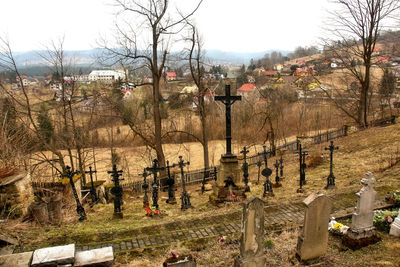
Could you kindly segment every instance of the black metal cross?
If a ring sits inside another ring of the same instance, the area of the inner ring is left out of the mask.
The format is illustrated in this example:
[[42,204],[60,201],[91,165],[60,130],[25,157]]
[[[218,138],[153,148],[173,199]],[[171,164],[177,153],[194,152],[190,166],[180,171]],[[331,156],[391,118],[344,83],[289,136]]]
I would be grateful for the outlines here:
[[147,167],[146,170],[152,172],[154,178],[152,186],[153,190],[152,197],[153,202],[153,206],[158,210],[159,206],[158,205],[158,189],[157,172],[159,172],[165,170],[165,167],[159,167],[157,158],[156,160],[154,158],[152,167]]
[[262,164],[262,163],[259,159],[257,162],[258,171],[258,175],[257,184],[259,184],[260,176],[260,172]]
[[72,190],[75,200],[76,200],[77,208],[76,210],[79,216],[79,221],[84,221],[86,218],[86,214],[84,208],[81,204],[77,193],[73,179],[74,175],[78,174],[78,172],[72,172],[70,166],[66,166],[66,172],[64,176],[65,177],[69,178],[69,180]]
[[174,167],[169,165],[169,161],[168,160],[166,161],[167,165],[166,167],[168,176],[167,180],[168,190],[168,198],[166,201],[166,203],[171,204],[176,204],[176,200],[175,196],[174,187],[175,182],[174,178],[172,178],[170,173],[170,169]]
[[243,167],[242,165],[244,179],[245,187],[245,192],[250,192],[250,187],[248,185],[248,179],[249,175],[248,170],[247,155],[249,152],[250,151],[245,148],[247,147],[243,147],[243,150],[239,152],[243,154]]
[[91,166],[89,166],[89,171],[85,171],[85,173],[88,173],[90,175],[91,187],[90,191],[92,198],[93,203],[97,203],[99,199],[98,198],[95,187],[94,186],[93,178],[92,175],[93,173],[97,173],[97,170],[95,170],[93,171]]
[[147,176],[149,176],[149,172],[148,174],[145,167],[142,174],[140,174],[144,179],[142,186],[143,192],[144,190],[143,202],[143,206],[145,209],[148,205],[149,207],[149,201],[147,193],[148,191],[149,186],[147,182]]
[[276,160],[276,163],[274,165],[276,173],[275,182],[276,182],[275,185],[277,187],[281,186],[280,182],[279,171],[279,167],[280,165],[278,160]]
[[228,156],[232,156],[231,143],[232,136],[231,135],[231,105],[235,104],[233,103],[241,100],[241,96],[231,96],[230,91],[230,86],[228,83],[225,87],[225,96],[215,96],[214,99],[216,101],[220,101],[225,105],[226,109],[225,113],[226,119],[226,155]]
[[120,179],[120,176],[122,176],[123,170],[117,170],[117,166],[114,163],[112,171],[107,171],[108,174],[111,174],[112,180],[114,182],[114,186],[111,190],[111,192],[114,196],[114,216],[117,217],[122,217],[121,207],[123,190],[119,182],[125,179]]
[[280,165],[280,177],[283,177],[283,171],[284,167],[283,164],[284,160],[283,162],[283,157],[282,154],[279,161]]
[[329,150],[330,152],[330,173],[328,177],[327,178],[327,186],[324,188],[329,189],[335,188],[335,177],[333,173],[333,155],[334,151],[339,149],[339,147],[337,145],[335,148],[334,143],[334,142],[332,139],[330,142],[330,146],[325,148],[325,150]]
[[275,196],[274,195],[272,187],[272,184],[269,178],[269,177],[272,173],[272,170],[268,168],[268,153],[266,149],[266,145],[263,145],[263,152],[257,154],[262,155],[264,155],[263,156],[265,167],[262,171],[262,175],[266,177],[264,184],[264,188],[263,197],[265,197],[269,195],[271,196]]
[[190,197],[186,190],[185,183],[183,167],[187,165],[191,165],[189,161],[185,162],[183,161],[182,156],[179,156],[179,161],[177,164],[173,164],[173,166],[179,166],[181,172],[182,186],[181,205],[181,209],[184,210],[188,209],[189,208],[193,208],[193,207],[190,202]]
[[302,145],[298,140],[298,152],[295,152],[295,154],[299,154],[299,168],[300,176],[299,189],[296,191],[299,193],[303,193],[304,191],[302,188],[302,186],[306,184],[306,176],[305,171],[306,167],[306,163],[305,161],[309,151],[302,150]]

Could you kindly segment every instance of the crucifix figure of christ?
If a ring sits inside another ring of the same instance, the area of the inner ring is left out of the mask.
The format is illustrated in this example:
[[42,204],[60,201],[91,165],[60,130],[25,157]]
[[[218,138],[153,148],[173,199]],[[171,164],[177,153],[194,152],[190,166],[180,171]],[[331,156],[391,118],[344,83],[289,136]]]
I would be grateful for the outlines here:
[[263,156],[265,167],[262,171],[262,175],[266,177],[266,179],[264,183],[264,188],[263,197],[270,196],[274,196],[274,195],[272,187],[272,183],[269,178],[270,175],[271,177],[272,171],[272,170],[268,168],[268,153],[266,149],[266,145],[263,145],[263,152],[259,153],[259,155],[263,155]]
[[120,176],[122,176],[123,170],[117,170],[117,167],[114,163],[112,171],[107,171],[108,174],[111,174],[112,180],[114,182],[114,186],[111,190],[111,192],[114,196],[114,217],[117,218],[122,218],[123,215],[121,210],[122,198],[123,190],[119,182],[124,179],[120,179]]
[[69,178],[69,180],[72,190],[75,200],[76,200],[77,208],[76,210],[79,216],[79,221],[84,221],[86,218],[86,214],[84,208],[81,204],[75,187],[74,180],[73,181],[74,176],[78,174],[78,172],[72,172],[70,166],[66,166],[66,172],[64,176],[65,177]]
[[149,176],[149,172],[148,174],[145,167],[142,174],[139,174],[142,176],[144,180],[142,186],[143,191],[144,191],[143,202],[143,206],[145,209],[148,205],[149,207],[149,201],[147,193],[148,191],[149,185],[146,178]]
[[152,172],[154,178],[152,186],[153,190],[152,197],[153,202],[153,206],[158,210],[159,209],[158,202],[158,187],[157,172],[159,172],[165,170],[165,167],[159,167],[157,158],[156,160],[154,158],[152,167],[147,167],[146,170]]
[[333,155],[334,151],[339,149],[339,147],[337,145],[335,148],[333,140],[330,141],[330,146],[325,148],[325,150],[329,150],[330,152],[330,172],[328,177],[327,178],[327,186],[324,188],[329,189],[335,188],[335,177],[333,173]]
[[184,162],[182,156],[179,156],[179,161],[177,164],[173,164],[173,166],[179,166],[181,172],[182,186],[181,205],[181,210],[185,210],[189,208],[195,208],[191,205],[190,200],[190,195],[187,193],[185,183],[184,172],[183,168],[187,165],[190,165],[190,161]]
[[91,186],[90,193],[92,197],[92,202],[93,204],[97,203],[99,199],[98,198],[95,187],[94,186],[93,177],[93,173],[97,173],[97,171],[95,170],[93,171],[91,166],[89,166],[89,171],[85,171],[86,174],[87,172],[90,176]]
[[167,159],[166,163],[167,165],[166,167],[168,176],[167,180],[168,190],[168,198],[166,201],[166,203],[171,204],[176,204],[176,200],[175,196],[174,187],[175,181],[173,177],[171,177],[170,170],[170,169],[174,167],[169,165],[169,161]]
[[242,165],[244,179],[245,187],[245,192],[250,192],[250,187],[248,185],[248,179],[249,175],[248,170],[247,155],[249,152],[250,151],[245,148],[247,147],[243,147],[243,150],[239,152],[243,154],[243,167]]
[[232,138],[231,133],[231,106],[237,101],[241,101],[241,96],[231,96],[230,91],[230,86],[228,83],[225,87],[225,96],[215,96],[214,99],[216,101],[220,101],[225,105],[226,111],[225,109],[226,123],[226,156],[232,156],[231,143]]

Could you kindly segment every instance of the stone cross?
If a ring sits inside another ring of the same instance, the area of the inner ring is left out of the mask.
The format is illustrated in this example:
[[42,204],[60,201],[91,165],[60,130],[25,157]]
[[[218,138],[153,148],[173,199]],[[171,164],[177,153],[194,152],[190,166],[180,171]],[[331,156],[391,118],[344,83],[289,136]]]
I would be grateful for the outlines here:
[[220,101],[225,105],[226,109],[225,113],[226,119],[226,153],[227,157],[232,155],[231,146],[231,138],[232,140],[231,133],[231,105],[235,104],[233,103],[241,100],[241,96],[231,96],[230,91],[230,85],[226,83],[225,90],[225,96],[215,96],[214,99],[216,101]]
[[248,152],[250,151],[245,148],[247,147],[243,147],[243,150],[239,152],[243,154],[243,167],[242,165],[244,179],[245,187],[245,192],[250,192],[250,187],[248,185],[248,179],[249,175],[248,170],[247,156],[246,156]]
[[249,266],[256,267],[266,267],[266,258],[264,255],[264,202],[260,198],[256,197],[252,197],[243,203],[242,221],[240,243],[240,254],[236,259],[235,257],[234,267],[245,267]]
[[166,201],[166,203],[171,204],[176,204],[176,200],[175,196],[174,187],[175,182],[174,178],[172,178],[170,173],[170,169],[174,167],[169,165],[169,161],[167,159],[167,166],[166,166],[168,178],[167,180],[168,190],[168,198]]
[[142,174],[140,174],[144,179],[142,186],[143,192],[144,190],[143,202],[143,206],[144,208],[148,206],[149,206],[149,201],[147,193],[148,191],[149,186],[146,179],[149,175],[146,170],[146,168],[145,167]]
[[122,198],[123,190],[119,182],[124,179],[120,179],[119,177],[122,176],[123,171],[121,170],[117,170],[117,167],[114,163],[112,171],[107,171],[108,174],[111,174],[112,178],[113,183],[114,181],[114,186],[111,190],[111,192],[114,196],[114,212],[113,216],[116,218],[122,218],[123,215],[121,210]]
[[318,194],[312,194],[306,198],[303,202],[306,206],[303,229],[298,238],[296,253],[297,257],[302,261],[306,261],[321,256],[326,253],[328,242],[328,227],[330,216],[332,201],[328,197],[320,193]]
[[337,145],[335,148],[334,143],[334,142],[332,139],[330,142],[330,146],[325,148],[325,150],[329,150],[330,152],[330,172],[328,177],[327,178],[327,186],[324,188],[329,189],[335,188],[335,177],[333,173],[333,155],[334,151],[339,149],[339,147]]
[[71,171],[71,167],[67,166],[66,167],[66,172],[64,176],[68,178],[69,178],[70,183],[74,197],[75,198],[77,207],[76,210],[79,216],[79,221],[83,221],[86,219],[86,215],[84,207],[81,204],[76,190],[74,182],[73,177],[79,173],[77,172],[73,172]]
[[361,183],[364,187],[356,194],[358,198],[355,209],[355,211],[352,216],[352,220],[351,229],[356,231],[360,231],[371,228],[373,227],[374,209],[374,204],[375,200],[376,192],[372,186],[375,182],[375,178],[371,172],[367,172],[366,177],[361,180]]
[[97,173],[97,170],[92,171],[92,167],[90,165],[89,167],[89,171],[85,171],[85,173],[88,173],[90,175],[91,187],[90,191],[92,198],[93,203],[97,203],[99,199],[98,198],[95,187],[94,188],[93,177],[93,173]]
[[157,173],[161,171],[165,170],[165,167],[159,167],[157,158],[156,160],[154,158],[152,167],[148,167],[147,166],[146,171],[149,171],[153,173],[154,180],[152,185],[153,191],[152,195],[153,205],[157,210],[159,209],[158,200],[158,186]]
[[193,207],[190,202],[190,197],[186,190],[185,183],[183,167],[187,165],[191,165],[189,161],[185,162],[183,161],[182,156],[179,156],[179,161],[178,163],[173,165],[174,166],[179,166],[181,172],[182,186],[181,205],[181,209],[184,210],[188,209],[189,208],[193,208]]

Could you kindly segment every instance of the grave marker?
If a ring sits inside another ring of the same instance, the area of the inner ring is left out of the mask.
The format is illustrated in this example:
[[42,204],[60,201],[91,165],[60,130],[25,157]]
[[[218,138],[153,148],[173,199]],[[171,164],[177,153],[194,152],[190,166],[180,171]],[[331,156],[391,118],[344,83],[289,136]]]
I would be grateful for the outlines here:
[[84,267],[95,266],[108,267],[113,265],[114,261],[113,249],[110,245],[110,247],[106,247],[83,251],[76,252],[75,256],[75,260],[74,267]]
[[325,150],[329,150],[330,152],[330,172],[327,178],[327,187],[326,185],[325,189],[332,189],[336,187],[335,184],[335,177],[333,173],[333,155],[334,151],[339,149],[339,147],[337,145],[335,148],[334,143],[334,142],[332,139],[330,142],[330,146],[325,148]]
[[175,167],[169,165],[169,161],[167,159],[167,166],[166,166],[168,177],[166,183],[167,181],[168,189],[168,198],[166,201],[166,203],[171,204],[176,204],[176,201],[174,187],[175,181],[173,177],[171,177],[170,170],[170,168]]
[[123,218],[123,214],[121,210],[123,188],[121,187],[119,182],[124,179],[120,179],[119,177],[122,176],[123,171],[121,170],[117,170],[117,168],[115,164],[114,163],[112,171],[107,171],[108,174],[111,174],[112,178],[113,183],[114,181],[114,186],[111,190],[111,192],[114,196],[114,210],[113,217],[116,218]]
[[189,165],[190,165],[190,163],[189,161],[185,162],[183,161],[182,156],[179,156],[179,161],[177,164],[173,164],[173,166],[179,166],[181,173],[182,190],[181,201],[181,209],[184,210],[188,209],[189,208],[193,208],[193,207],[190,202],[190,195],[187,193],[186,188],[184,176],[184,172],[183,170],[184,166]]
[[272,170],[268,168],[268,153],[270,153],[266,151],[266,145],[263,145],[263,152],[259,153],[259,155],[263,155],[264,162],[265,168],[263,169],[261,174],[266,177],[264,184],[264,188],[263,197],[271,196],[275,196],[274,195],[272,187],[272,183],[269,178],[272,174]]
[[153,202],[153,206],[158,210],[159,209],[158,200],[158,187],[157,172],[159,172],[165,170],[165,167],[159,167],[157,158],[156,160],[154,158],[152,167],[147,167],[146,170],[152,172],[154,178],[152,186],[153,190],[152,197]]
[[93,173],[97,173],[97,170],[92,171],[92,167],[90,165],[89,167],[89,171],[85,171],[86,174],[87,172],[90,176],[91,186],[90,192],[92,199],[92,203],[96,203],[100,200],[99,199],[97,195],[96,190],[94,186],[93,177],[92,178]]
[[275,183],[274,185],[275,187],[279,187],[282,186],[280,182],[279,171],[279,167],[280,165],[278,160],[276,160],[276,163],[274,165],[276,173],[275,179]]
[[242,167],[244,180],[245,186],[245,192],[250,192],[250,187],[248,185],[248,179],[249,175],[248,170],[247,156],[246,156],[248,152],[250,151],[245,148],[247,147],[243,147],[243,150],[239,152],[243,154],[243,165]]
[[84,221],[86,218],[86,214],[84,208],[81,204],[75,187],[74,180],[76,176],[74,176],[79,174],[79,172],[72,172],[70,167],[68,166],[66,166],[66,172],[64,176],[68,178],[71,186],[72,190],[76,203],[77,207],[76,210],[79,216],[79,221]]
[[332,203],[330,199],[323,194],[319,193],[317,194],[312,194],[306,198],[303,202],[306,206],[304,222],[302,232],[299,236],[297,246],[296,255],[301,261],[305,261],[319,257],[326,253],[328,241],[328,227]]
[[38,249],[34,251],[31,265],[32,267],[53,266],[63,265],[74,264],[75,256],[75,244],[70,244],[68,245],[60,246]]
[[142,176],[144,180],[142,186],[143,191],[144,191],[143,202],[143,206],[145,209],[148,205],[149,207],[149,199],[147,194],[148,192],[149,185],[146,178],[149,176],[149,175],[146,170],[146,168],[144,168],[143,173],[140,175]]
[[400,237],[400,211],[399,209],[399,214],[395,219],[391,226],[389,234],[393,236]]
[[234,267],[266,267],[266,258],[264,254],[264,203],[261,199],[256,197],[253,197],[243,202],[242,222],[240,242],[240,255],[235,258]]

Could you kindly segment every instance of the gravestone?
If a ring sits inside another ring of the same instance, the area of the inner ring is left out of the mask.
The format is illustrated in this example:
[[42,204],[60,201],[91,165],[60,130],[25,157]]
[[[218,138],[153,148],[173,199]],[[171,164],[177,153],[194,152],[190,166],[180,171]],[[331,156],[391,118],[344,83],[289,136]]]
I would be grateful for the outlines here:
[[378,242],[381,238],[377,235],[374,225],[373,227],[374,209],[374,204],[375,200],[376,192],[372,187],[375,182],[375,178],[371,172],[367,172],[366,177],[361,180],[363,187],[356,195],[358,198],[356,205],[355,210],[352,216],[352,223],[346,234],[342,240],[343,244],[354,250]]
[[22,253],[12,254],[8,255],[0,256],[0,266],[3,267],[28,267],[30,266],[33,253],[34,252],[26,252]]
[[306,198],[303,202],[306,206],[304,222],[302,233],[299,235],[298,240],[296,254],[300,261],[305,261],[320,257],[320,256],[324,255],[327,249],[328,239],[328,227],[332,203],[330,199],[323,194],[319,193],[317,194],[312,194]]
[[240,243],[240,255],[235,258],[234,267],[262,267],[266,266],[266,258],[264,254],[264,203],[259,197],[253,197],[243,202],[242,225]]
[[60,246],[44,248],[40,249],[34,251],[31,266],[34,267],[51,266],[64,265],[73,264],[75,257],[75,244],[70,244],[68,245]]
[[390,231],[390,233],[389,234],[393,236],[400,237],[400,211],[399,209],[399,214],[395,219],[391,226]]
[[110,247],[105,247],[91,250],[76,252],[75,256],[75,260],[74,267],[95,266],[100,267],[108,267],[113,265],[114,261],[113,249],[110,245]]

